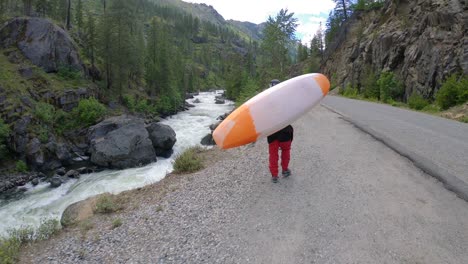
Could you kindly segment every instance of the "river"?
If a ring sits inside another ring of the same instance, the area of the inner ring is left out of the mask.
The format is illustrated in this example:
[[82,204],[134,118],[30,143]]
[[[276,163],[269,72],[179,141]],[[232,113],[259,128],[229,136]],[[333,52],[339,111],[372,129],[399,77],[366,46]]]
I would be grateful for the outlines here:
[[[229,101],[225,104],[214,104],[215,92],[204,92],[194,98],[200,100],[194,107],[163,120],[161,123],[168,125],[176,131],[177,142],[174,146],[174,154],[168,159],[158,157],[158,161],[143,167],[114,171],[109,170],[83,175],[78,179],[70,179],[59,187],[54,189],[50,188],[48,183],[41,183],[34,187],[30,184],[26,185],[27,191],[19,198],[10,201],[0,200],[0,235],[6,235],[8,230],[30,226],[34,228],[39,226],[42,221],[50,219],[60,219],[62,212],[71,204],[99,194],[107,192],[115,194],[124,191],[137,188],[160,181],[173,169],[173,162],[175,157],[189,147],[199,145],[202,138],[210,132],[209,125],[215,122],[216,118],[220,115],[233,109],[233,104]],[[188,102],[193,104],[193,99],[189,99]]]

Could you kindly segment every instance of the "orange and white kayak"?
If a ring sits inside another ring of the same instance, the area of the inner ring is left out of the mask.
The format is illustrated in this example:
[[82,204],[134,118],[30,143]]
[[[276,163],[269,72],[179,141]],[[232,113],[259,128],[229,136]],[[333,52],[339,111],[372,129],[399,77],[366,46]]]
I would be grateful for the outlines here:
[[266,90],[252,98],[238,108],[233,112],[217,127],[213,133],[213,137],[216,143],[220,148],[225,149],[237,147],[254,142],[260,139],[272,134],[288,125],[292,123],[319,103],[328,93],[330,86],[330,82],[323,74],[313,73],[299,76],[280,83]]

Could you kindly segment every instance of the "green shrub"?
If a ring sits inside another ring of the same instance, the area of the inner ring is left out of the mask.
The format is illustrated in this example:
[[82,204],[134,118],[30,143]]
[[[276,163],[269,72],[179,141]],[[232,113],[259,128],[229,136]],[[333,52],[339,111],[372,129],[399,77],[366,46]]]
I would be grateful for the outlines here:
[[28,171],[28,169],[27,165],[24,161],[20,160],[19,159],[16,163],[16,171],[19,172],[24,173]]
[[411,109],[420,110],[421,110],[430,104],[429,103],[427,100],[426,100],[420,95],[415,92],[408,98],[408,104]]
[[58,67],[57,75],[63,79],[68,80],[77,80],[81,78],[82,76],[81,71],[77,70],[70,66],[66,65],[62,65]]
[[47,220],[41,220],[41,224],[36,231],[30,226],[22,227],[18,229],[14,229],[8,230],[8,237],[0,237],[0,263],[4,264],[14,263],[18,263],[20,250],[22,245],[29,242],[49,239],[53,235],[57,233],[60,228],[58,220],[52,219]]
[[123,103],[128,109],[128,110],[132,112],[135,111],[136,104],[135,99],[135,98],[129,95],[125,95],[124,97],[123,95]]
[[4,123],[3,119],[0,118],[0,158],[1,158],[5,157],[8,151],[6,146],[5,143],[10,134],[10,129],[8,125]]
[[53,124],[55,115],[55,109],[53,105],[47,103],[41,102],[37,103],[34,110],[34,114],[36,118],[40,120],[45,124]]
[[236,106],[240,106],[241,105],[257,94],[258,87],[256,83],[253,80],[249,79],[245,85],[241,89],[241,91],[236,101]]
[[384,2],[382,1],[375,1],[362,0],[358,0],[356,4],[352,5],[351,8],[357,11],[367,11],[371,10],[378,9],[382,8],[384,6]]
[[203,163],[201,158],[198,154],[203,150],[199,147],[192,147],[188,149],[183,153],[176,158],[174,165],[174,172],[177,173],[190,173],[195,172],[203,168]]
[[91,99],[85,99],[80,101],[78,107],[74,109],[74,114],[76,117],[78,122],[81,124],[88,126],[95,124],[98,120],[104,116],[106,112],[106,110],[105,106],[100,103],[94,98],[89,98]]
[[437,106],[433,104],[430,104],[426,106],[422,109],[422,111],[432,113],[436,113],[440,111],[440,108]]
[[167,113],[171,111],[172,109],[171,99],[167,96],[162,96],[156,100],[156,108],[157,112],[162,113]]
[[119,218],[117,218],[113,220],[112,223],[112,228],[116,228],[122,225],[122,220]]
[[150,109],[150,105],[149,105],[147,100],[145,99],[141,99],[136,105],[135,110],[140,113],[147,113],[151,112]]
[[19,256],[21,244],[21,241],[15,238],[0,238],[0,263],[9,264],[13,264],[18,262],[19,260]]
[[36,230],[34,239],[37,240],[44,240],[48,239],[55,234],[60,230],[60,225],[58,220],[54,219],[49,219],[47,220],[43,220],[42,219],[41,224],[37,230]]
[[97,201],[95,210],[96,212],[106,214],[115,212],[121,209],[121,207],[118,202],[116,198],[110,194],[104,194],[99,197]]
[[387,103],[390,99],[397,100],[401,100],[402,97],[404,93],[404,90],[402,86],[397,80],[393,73],[391,72],[382,72],[377,82],[378,88],[379,86],[380,99],[382,102]]
[[359,89],[358,91],[357,87],[352,87],[352,86],[348,84],[344,90],[343,93],[344,96],[349,98],[353,98],[355,99],[359,97]]
[[362,93],[365,98],[376,99],[378,100],[380,97],[380,89],[377,83],[377,77],[372,69],[368,69],[364,71],[365,75],[362,82]]
[[439,90],[436,95],[436,101],[439,106],[444,110],[456,105],[461,104],[468,101],[468,76],[460,77],[456,74],[452,74],[451,76],[446,79]]
[[54,117],[54,127],[56,132],[60,134],[62,134],[67,130],[74,128],[77,125],[71,114],[68,113],[62,110],[57,110]]

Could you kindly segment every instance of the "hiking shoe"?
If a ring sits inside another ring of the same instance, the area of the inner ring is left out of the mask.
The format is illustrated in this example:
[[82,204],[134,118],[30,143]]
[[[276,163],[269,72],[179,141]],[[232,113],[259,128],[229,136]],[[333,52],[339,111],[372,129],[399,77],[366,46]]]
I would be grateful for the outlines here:
[[278,181],[278,177],[272,177],[272,181],[273,183],[277,183]]
[[282,176],[284,177],[288,177],[292,174],[291,173],[290,169],[286,169],[288,170],[282,171]]

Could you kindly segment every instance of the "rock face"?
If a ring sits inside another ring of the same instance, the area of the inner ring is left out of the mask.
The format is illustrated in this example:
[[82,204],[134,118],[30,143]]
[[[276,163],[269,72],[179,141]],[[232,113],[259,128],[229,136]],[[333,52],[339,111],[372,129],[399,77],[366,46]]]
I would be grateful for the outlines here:
[[383,71],[393,71],[405,87],[405,99],[415,91],[427,98],[432,98],[440,87],[443,81],[451,74],[462,72],[468,75],[468,6],[461,0],[400,0],[398,6],[392,1],[387,1],[382,9],[368,12],[356,13],[348,20],[336,37],[338,41],[329,45],[329,51],[325,57],[324,73],[332,78],[332,82],[343,88],[349,84],[362,88],[370,73],[379,73]]
[[173,147],[176,142],[176,134],[174,130],[169,126],[163,124],[157,123],[153,123],[147,127],[148,132],[157,156],[161,156],[167,158],[171,156]]
[[41,18],[15,18],[10,21],[0,28],[0,47],[7,48],[14,46],[19,48],[26,58],[36,65],[42,68],[47,72],[57,72],[60,66],[68,66],[76,70],[83,71],[82,63],[74,43],[68,34],[61,28],[55,25],[49,20]]
[[96,125],[90,128],[88,137],[90,142],[91,162],[97,165],[108,168],[123,169],[147,164],[156,161],[156,156],[152,141],[150,139],[143,120],[138,118],[126,116],[119,116],[107,119]]

